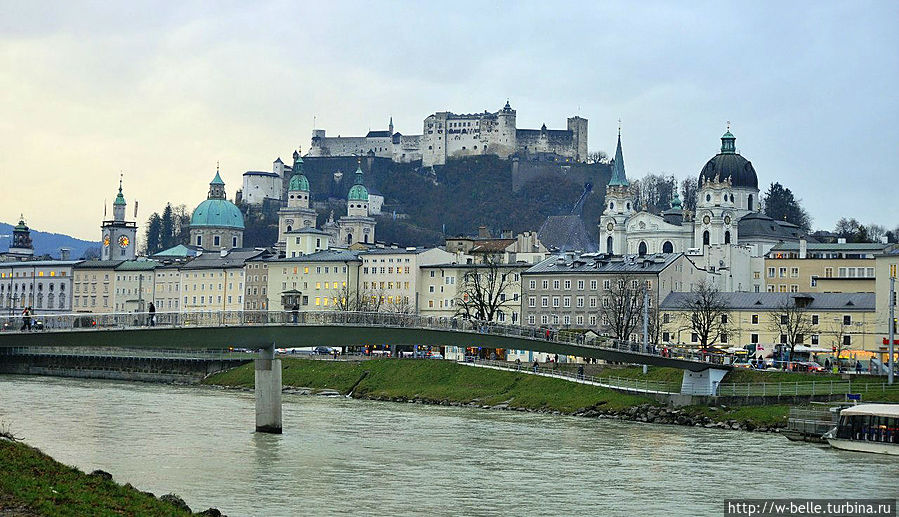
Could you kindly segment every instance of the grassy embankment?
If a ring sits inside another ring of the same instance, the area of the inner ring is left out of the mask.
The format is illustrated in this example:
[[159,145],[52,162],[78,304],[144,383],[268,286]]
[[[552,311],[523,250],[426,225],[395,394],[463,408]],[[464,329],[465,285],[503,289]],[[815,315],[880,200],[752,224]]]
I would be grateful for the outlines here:
[[[473,402],[483,405],[507,404],[514,408],[572,413],[584,408],[594,408],[608,412],[621,412],[635,406],[660,403],[647,397],[625,394],[608,389],[520,373],[470,367],[447,361],[420,361],[375,360],[359,362],[337,362],[290,358],[283,358],[283,385],[291,387],[306,387],[314,390],[331,389],[346,395],[355,386],[353,397],[375,399],[419,399],[429,403],[454,402],[465,404]],[[684,413],[700,416],[708,416],[717,421],[733,420],[750,423],[757,427],[785,424],[789,409],[788,405],[711,408],[698,406],[683,408]],[[588,372],[593,375],[647,379],[680,384],[683,371],[671,368],[650,368],[645,376],[639,367],[612,367]],[[252,363],[208,377],[203,383],[231,387],[253,388],[254,380]],[[790,382],[810,380],[805,374],[753,372],[733,372],[738,382]]]
[[0,515],[9,510],[11,515],[75,516],[80,515],[102,516],[114,515],[179,516],[192,514],[132,487],[120,485],[99,475],[89,475],[75,468],[61,464],[38,450],[22,443],[0,438]]

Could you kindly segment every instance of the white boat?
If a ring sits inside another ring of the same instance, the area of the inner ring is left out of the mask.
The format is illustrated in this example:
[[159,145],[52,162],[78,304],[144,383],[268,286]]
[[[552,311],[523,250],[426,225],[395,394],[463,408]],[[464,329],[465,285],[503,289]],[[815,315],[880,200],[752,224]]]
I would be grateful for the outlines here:
[[833,448],[852,451],[894,455],[899,455],[899,404],[862,404],[841,410],[838,425],[824,436]]

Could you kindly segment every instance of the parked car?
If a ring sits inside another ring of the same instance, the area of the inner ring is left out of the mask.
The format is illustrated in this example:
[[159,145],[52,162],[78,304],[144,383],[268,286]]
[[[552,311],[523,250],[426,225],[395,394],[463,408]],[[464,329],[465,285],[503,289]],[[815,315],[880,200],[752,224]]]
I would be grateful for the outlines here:
[[333,353],[332,349],[330,347],[322,346],[318,346],[313,349],[313,354],[322,355],[329,355]]
[[807,362],[801,362],[797,364],[797,371],[818,372],[825,372],[825,368],[818,363],[813,361]]

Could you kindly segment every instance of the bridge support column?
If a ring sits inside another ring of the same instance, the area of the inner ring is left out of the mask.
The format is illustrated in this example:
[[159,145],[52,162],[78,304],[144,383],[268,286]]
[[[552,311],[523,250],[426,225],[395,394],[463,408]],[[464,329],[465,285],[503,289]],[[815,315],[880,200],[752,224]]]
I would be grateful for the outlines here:
[[281,400],[282,380],[281,359],[274,359],[274,345],[259,350],[259,357],[255,359],[255,392],[256,432],[282,434],[282,413]]
[[697,395],[716,395],[718,386],[721,381],[726,374],[727,370],[709,368],[699,372],[695,372],[688,370],[684,370],[681,392],[682,394]]

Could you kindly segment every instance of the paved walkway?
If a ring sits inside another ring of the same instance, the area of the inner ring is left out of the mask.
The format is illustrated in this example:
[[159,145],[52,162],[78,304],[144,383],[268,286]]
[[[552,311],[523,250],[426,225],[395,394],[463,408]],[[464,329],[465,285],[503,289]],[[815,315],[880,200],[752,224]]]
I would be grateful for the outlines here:
[[[611,378],[598,378],[591,376],[579,377],[568,373],[539,367],[537,372],[534,372],[532,367],[528,367],[523,364],[520,369],[510,363],[490,362],[465,362],[459,361],[459,364],[476,367],[505,371],[510,371],[527,374],[560,379],[571,382],[596,386],[634,393],[666,395],[676,394],[680,393],[660,390],[662,384],[651,381],[645,381],[646,387],[640,388],[641,381],[636,379],[619,379],[617,383]],[[634,384],[630,386],[620,381],[629,381]]]

